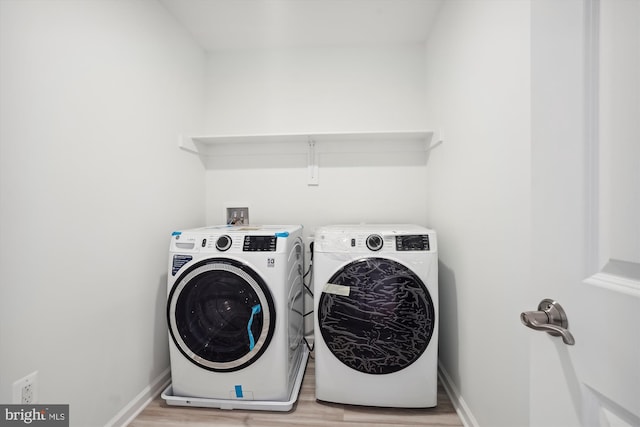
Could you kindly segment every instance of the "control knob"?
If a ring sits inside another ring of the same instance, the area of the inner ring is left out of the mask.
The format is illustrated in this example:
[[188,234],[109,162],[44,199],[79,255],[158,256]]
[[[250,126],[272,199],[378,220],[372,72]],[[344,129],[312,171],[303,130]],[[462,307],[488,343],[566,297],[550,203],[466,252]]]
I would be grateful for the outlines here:
[[383,240],[381,236],[376,234],[373,234],[368,236],[366,240],[366,244],[369,249],[373,251],[377,251],[381,249],[383,245]]
[[231,238],[227,235],[222,235],[217,239],[216,244],[216,248],[221,251],[225,251],[229,249],[231,246],[232,242]]

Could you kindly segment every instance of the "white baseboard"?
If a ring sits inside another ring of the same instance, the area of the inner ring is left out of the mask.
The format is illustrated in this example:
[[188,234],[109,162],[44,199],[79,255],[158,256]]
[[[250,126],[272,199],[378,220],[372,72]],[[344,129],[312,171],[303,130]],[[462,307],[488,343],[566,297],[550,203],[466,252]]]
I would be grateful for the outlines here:
[[454,407],[460,419],[465,427],[479,427],[479,425],[460,393],[449,374],[444,368],[441,363],[438,363],[438,374],[439,378],[451,400]]
[[117,414],[104,426],[107,427],[125,427],[134,420],[137,415],[144,410],[144,408],[168,386],[171,380],[171,375],[170,368],[167,368],[146,387],[136,396]]

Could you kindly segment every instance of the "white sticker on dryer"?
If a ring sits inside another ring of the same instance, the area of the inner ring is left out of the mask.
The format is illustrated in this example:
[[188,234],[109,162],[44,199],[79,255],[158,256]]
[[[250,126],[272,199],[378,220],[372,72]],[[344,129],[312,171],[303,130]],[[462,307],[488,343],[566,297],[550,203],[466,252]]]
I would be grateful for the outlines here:
[[348,286],[326,283],[323,289],[324,294],[325,293],[345,296],[349,296],[350,292],[350,287]]

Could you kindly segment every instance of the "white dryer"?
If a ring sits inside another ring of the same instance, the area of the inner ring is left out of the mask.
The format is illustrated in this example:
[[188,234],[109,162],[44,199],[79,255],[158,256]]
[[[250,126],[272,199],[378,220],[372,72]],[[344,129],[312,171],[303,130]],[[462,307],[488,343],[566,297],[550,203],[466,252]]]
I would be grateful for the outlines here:
[[162,395],[169,404],[187,406],[206,406],[227,409],[241,408],[246,409],[289,410],[295,402],[304,373],[308,352],[303,342],[304,312],[303,277],[304,251],[301,226],[217,226],[173,232],[171,240],[168,281],[167,319],[168,323],[172,384]]
[[322,227],[316,231],[314,242],[314,283],[316,398],[325,401],[349,404],[388,407],[432,407],[437,405],[438,309],[438,267],[436,233],[432,230],[414,225],[345,225]]

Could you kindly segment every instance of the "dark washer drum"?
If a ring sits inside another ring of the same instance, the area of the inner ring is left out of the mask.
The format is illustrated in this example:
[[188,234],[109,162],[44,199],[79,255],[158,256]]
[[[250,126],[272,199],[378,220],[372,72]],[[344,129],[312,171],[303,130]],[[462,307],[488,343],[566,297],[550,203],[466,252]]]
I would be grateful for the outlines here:
[[275,324],[275,313],[273,300],[265,283],[259,275],[249,267],[238,261],[222,258],[211,258],[196,264],[184,272],[176,282],[168,297],[167,316],[170,334],[174,342],[183,355],[198,366],[211,371],[230,372],[245,368],[257,360],[265,351],[273,335]]
[[421,279],[407,267],[395,261],[383,258],[365,258],[348,264],[334,274],[328,283],[349,287],[349,296],[324,292],[320,297],[318,311],[319,328],[323,339],[332,354],[344,364],[358,371],[369,374],[388,374],[402,370],[417,360],[427,348],[435,329],[435,312],[432,299]]

